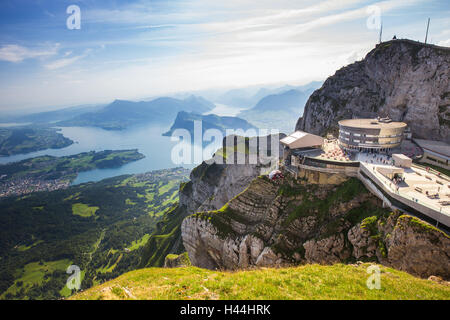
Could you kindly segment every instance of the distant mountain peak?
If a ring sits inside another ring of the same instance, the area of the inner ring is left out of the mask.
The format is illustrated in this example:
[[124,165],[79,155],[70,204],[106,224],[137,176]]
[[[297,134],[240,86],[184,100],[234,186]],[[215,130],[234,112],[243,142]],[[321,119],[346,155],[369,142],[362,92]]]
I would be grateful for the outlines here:
[[131,127],[137,124],[151,123],[168,125],[180,111],[203,113],[210,111],[215,108],[214,104],[204,98],[193,95],[184,100],[168,97],[161,97],[148,101],[141,101],[137,102],[125,100],[117,99],[101,110],[96,112],[84,113],[69,120],[58,123],[60,125],[75,126],[94,126],[112,130],[119,130]]

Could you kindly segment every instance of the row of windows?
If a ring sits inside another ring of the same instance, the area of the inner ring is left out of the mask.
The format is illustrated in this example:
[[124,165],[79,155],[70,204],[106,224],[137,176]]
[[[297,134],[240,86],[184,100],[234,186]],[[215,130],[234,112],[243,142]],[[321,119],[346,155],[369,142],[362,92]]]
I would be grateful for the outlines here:
[[443,165],[448,165],[448,161],[446,162],[436,159],[427,155],[426,158],[426,159],[431,160],[431,161],[436,162]]
[[[352,135],[356,137],[367,137],[371,138],[380,137],[376,135],[366,134],[353,133]],[[349,135],[351,134],[349,133],[345,133]]]
[[404,135],[402,134],[398,134],[397,135],[393,135],[381,136],[378,137],[382,138],[388,138],[401,137]]
[[376,137],[383,138],[388,138],[401,137],[403,136],[402,132],[401,134],[389,135],[382,136],[367,134],[351,133],[347,131],[340,131],[341,134],[350,135],[352,135],[356,137],[368,137],[372,138]]
[[[355,143],[362,143],[371,144],[375,143],[374,141],[366,140],[367,141],[356,139],[351,139],[347,137],[341,136],[340,135],[340,140],[351,141]],[[403,140],[399,139],[395,139],[397,140],[388,141],[381,144],[396,144],[401,142]]]

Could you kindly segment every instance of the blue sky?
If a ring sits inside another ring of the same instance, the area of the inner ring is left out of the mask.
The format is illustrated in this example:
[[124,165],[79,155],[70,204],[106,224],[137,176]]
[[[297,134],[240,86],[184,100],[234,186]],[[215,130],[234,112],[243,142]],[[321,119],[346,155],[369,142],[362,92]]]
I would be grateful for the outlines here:
[[[157,1],[123,0],[119,1],[91,0],[78,1],[74,0],[1,0],[0,6],[0,110],[35,109],[107,102],[117,99],[142,99],[157,95],[210,88],[237,87],[267,83],[302,84],[315,80],[323,80],[341,67],[362,58],[377,42],[379,30],[369,26],[373,13],[380,12],[384,28],[384,40],[391,39],[394,34],[398,37],[424,41],[427,17],[432,18],[429,39],[432,43],[450,46],[450,2],[446,0],[391,0],[387,1],[325,0],[317,1],[273,0],[183,0]],[[71,5],[78,5],[81,11],[81,30],[68,30],[66,8]]]

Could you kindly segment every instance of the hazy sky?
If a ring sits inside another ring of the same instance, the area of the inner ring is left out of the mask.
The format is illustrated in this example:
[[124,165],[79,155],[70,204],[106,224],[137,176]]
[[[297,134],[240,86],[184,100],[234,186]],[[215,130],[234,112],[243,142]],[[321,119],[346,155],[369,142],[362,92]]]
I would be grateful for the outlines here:
[[[116,99],[137,99],[171,92],[203,89],[213,87],[235,87],[266,83],[301,84],[315,80],[323,80],[341,67],[362,58],[378,41],[376,12],[381,12],[385,41],[395,36],[424,41],[427,17],[432,17],[429,40],[433,43],[450,46],[450,0],[399,0],[377,1],[341,0],[251,0],[172,0],[168,1],[110,0],[35,0],[1,0],[0,8],[0,110],[6,110],[107,102]],[[69,30],[65,24],[70,15],[66,11],[70,5],[78,5],[81,11],[81,29]]]

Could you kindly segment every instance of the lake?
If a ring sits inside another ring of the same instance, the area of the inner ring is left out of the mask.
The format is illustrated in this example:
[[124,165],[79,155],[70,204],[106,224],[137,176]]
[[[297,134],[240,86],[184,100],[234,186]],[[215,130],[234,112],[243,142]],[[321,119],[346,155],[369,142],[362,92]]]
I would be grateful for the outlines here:
[[[79,184],[87,182],[96,181],[115,176],[126,174],[144,173],[149,171],[177,167],[181,166],[190,169],[194,168],[198,163],[179,164],[172,160],[172,150],[179,142],[171,140],[171,137],[162,136],[162,133],[167,132],[171,126],[160,126],[152,124],[145,126],[138,126],[126,130],[116,131],[105,130],[100,128],[90,127],[61,127],[61,132],[64,136],[74,141],[73,145],[60,149],[50,149],[24,154],[16,155],[5,157],[0,157],[0,164],[14,162],[34,157],[46,155],[57,156],[64,156],[93,151],[131,149],[138,149],[138,151],[146,156],[144,159],[130,163],[118,168],[106,169],[97,169],[79,173],[73,184]],[[239,113],[242,109],[224,105],[216,104],[216,108],[210,112],[222,116],[234,116]],[[190,148],[193,161],[195,152],[204,150],[201,145],[192,145],[187,141],[183,146]],[[210,151],[203,156],[204,160],[209,159],[212,155],[221,145],[221,141],[215,143],[214,147],[209,146]],[[2,125],[9,126],[7,123]]]
[[239,117],[239,113],[244,110],[245,110],[245,108],[235,107],[217,103],[214,103],[216,107],[212,110],[208,112],[204,113],[205,115],[209,114],[213,114],[221,116],[232,116]]
[[[62,156],[71,155],[83,152],[94,151],[128,149],[137,149],[146,156],[144,159],[130,163],[118,168],[106,169],[97,169],[80,173],[73,184],[78,184],[93,181],[98,181],[107,178],[120,175],[141,173],[155,170],[178,167],[181,166],[190,169],[196,166],[196,164],[182,164],[174,163],[171,156],[172,150],[179,142],[175,141],[171,141],[171,137],[162,136],[162,133],[167,131],[169,127],[160,127],[152,125],[118,131],[110,131],[92,127],[66,127],[60,128],[62,134],[76,143],[61,149],[48,149],[36,152],[6,157],[0,157],[0,164],[18,161],[34,157],[46,155],[57,156]],[[194,149],[201,150],[201,146],[193,146],[189,143],[187,146],[191,148],[193,155]]]

